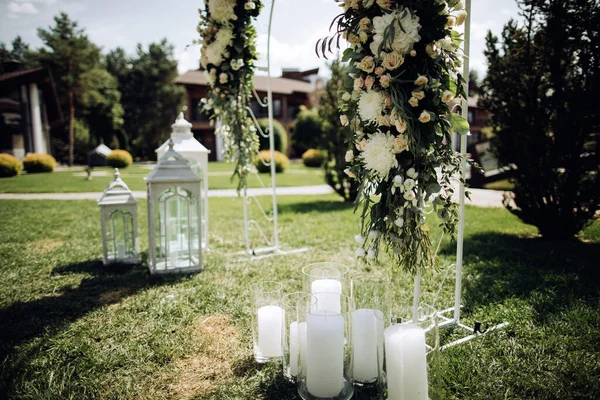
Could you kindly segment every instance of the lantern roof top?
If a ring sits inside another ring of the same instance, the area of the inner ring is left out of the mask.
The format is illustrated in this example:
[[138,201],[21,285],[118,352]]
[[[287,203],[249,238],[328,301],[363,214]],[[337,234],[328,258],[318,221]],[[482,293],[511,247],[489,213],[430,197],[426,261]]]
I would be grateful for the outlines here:
[[[208,149],[195,139],[191,130],[192,124],[184,119],[183,112],[180,112],[175,122],[172,126],[173,130],[172,131],[170,140],[174,141],[174,150],[183,154],[190,153],[211,153]],[[158,153],[160,159],[160,154],[168,151],[169,139],[154,151]]]
[[181,154],[174,150],[174,142],[171,138],[168,142],[168,149],[164,155],[158,160],[157,164],[146,179],[146,183],[161,182],[200,182],[200,178],[193,171],[189,164]]
[[138,201],[134,198],[133,194],[122,179],[118,168],[115,168],[114,179],[110,182],[108,186],[104,191],[101,197],[97,201],[99,206],[131,204],[137,204]]

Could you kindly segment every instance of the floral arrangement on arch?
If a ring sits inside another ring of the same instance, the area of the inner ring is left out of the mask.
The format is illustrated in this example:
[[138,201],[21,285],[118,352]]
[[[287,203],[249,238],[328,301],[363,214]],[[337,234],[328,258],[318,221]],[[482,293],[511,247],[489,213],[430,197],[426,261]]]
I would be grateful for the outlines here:
[[259,143],[254,125],[247,115],[247,108],[253,88],[254,63],[257,59],[256,43],[256,31],[252,24],[252,19],[257,17],[263,6],[261,0],[205,0],[204,10],[200,10],[200,20],[198,31],[201,37],[201,64],[211,89],[203,101],[202,109],[210,113],[212,123],[216,118],[221,118],[221,124],[216,133],[223,137],[225,158],[236,163],[233,176],[238,178],[238,190],[246,187],[247,173],[253,169],[253,161],[258,153]]
[[435,265],[426,216],[436,211],[444,231],[454,236],[458,220],[458,206],[452,201],[453,183],[460,171],[463,157],[452,150],[452,131],[465,135],[469,128],[467,121],[457,114],[451,113],[450,106],[455,98],[464,97],[464,81],[459,73],[463,57],[460,48],[463,36],[453,28],[463,23],[467,17],[460,0],[344,0],[343,5],[344,12],[335,19],[331,26],[337,26],[336,34],[317,42],[317,52],[325,54],[342,36],[350,43],[341,60],[349,62],[348,75],[344,78],[340,122],[352,128],[351,147],[346,153],[347,173],[360,183],[356,209],[361,206],[361,233],[356,238],[360,245],[356,254],[368,261],[376,259],[381,243],[385,246],[397,266],[413,274]]

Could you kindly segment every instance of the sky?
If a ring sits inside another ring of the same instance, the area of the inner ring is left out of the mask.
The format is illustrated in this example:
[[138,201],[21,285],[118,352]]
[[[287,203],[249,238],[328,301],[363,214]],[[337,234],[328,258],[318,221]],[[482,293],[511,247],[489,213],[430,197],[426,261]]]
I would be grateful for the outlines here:
[[[83,28],[90,39],[106,52],[119,46],[124,48],[128,54],[133,54],[138,43],[144,46],[165,38],[175,46],[175,55],[180,73],[198,67],[199,47],[191,43],[198,38],[196,27],[199,20],[198,8],[203,6],[204,0],[0,0],[0,41],[9,44],[18,34],[35,49],[43,45],[37,36],[37,28],[47,28],[54,24],[53,17],[60,12],[65,12]],[[341,10],[334,0],[275,0],[271,30],[271,67],[273,76],[278,76],[283,68],[297,68],[304,70],[319,67],[321,76],[328,76],[327,60],[317,58],[314,49],[317,39],[327,36],[330,23]],[[483,53],[487,30],[499,35],[505,23],[511,18],[518,18],[515,0],[472,0],[471,49],[470,64],[482,77],[487,69]],[[273,2],[264,0],[265,6],[256,23],[258,34],[258,50],[262,54],[257,65],[266,67],[266,55],[270,9]]]

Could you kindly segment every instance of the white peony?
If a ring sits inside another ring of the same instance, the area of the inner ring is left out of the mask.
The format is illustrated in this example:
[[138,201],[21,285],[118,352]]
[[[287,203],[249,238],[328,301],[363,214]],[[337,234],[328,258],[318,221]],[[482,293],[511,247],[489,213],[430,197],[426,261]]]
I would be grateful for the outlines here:
[[230,20],[237,20],[237,16],[235,15],[234,10],[236,4],[236,0],[208,0],[208,7],[210,14],[211,18],[215,21],[220,23],[224,23]]
[[373,25],[375,33],[373,37],[373,41],[370,46],[371,52],[375,55],[379,55],[378,51],[379,47],[383,41],[385,31],[393,22],[395,34],[384,47],[389,48],[390,46],[393,50],[402,55],[409,53],[412,49],[415,43],[421,40],[419,33],[421,26],[419,23],[419,17],[408,12],[402,19],[400,17],[406,9],[402,8],[394,12],[373,18]]
[[377,123],[385,105],[385,95],[377,91],[372,90],[361,93],[358,103],[358,109],[361,119],[365,122]]
[[364,150],[360,156],[366,167],[375,177],[382,179],[387,179],[391,169],[397,167],[398,163],[395,155],[394,146],[394,136],[389,133],[384,133],[379,131],[369,137]]

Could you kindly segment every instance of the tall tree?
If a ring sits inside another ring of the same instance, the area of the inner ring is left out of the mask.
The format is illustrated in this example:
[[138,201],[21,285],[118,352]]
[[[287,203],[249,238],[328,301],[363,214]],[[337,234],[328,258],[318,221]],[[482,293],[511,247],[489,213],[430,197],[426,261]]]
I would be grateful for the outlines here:
[[169,134],[171,125],[183,105],[184,99],[184,89],[174,83],[178,75],[177,62],[174,58],[174,48],[164,39],[158,43],[151,43],[146,51],[138,44],[136,56],[128,58],[123,50],[119,48],[107,54],[104,62],[109,72],[118,78],[119,90],[122,94],[121,101],[124,111],[124,131],[129,138],[132,151],[138,156],[150,159],[154,158],[154,151]]
[[518,0],[526,24],[520,26],[512,20],[503,28],[501,45],[498,38],[488,32],[486,54],[489,69],[483,84],[482,105],[490,111],[495,134],[493,143],[501,164],[515,167],[513,173],[515,209],[506,203],[510,210],[526,222],[535,225],[543,236],[549,238],[570,238],[580,231],[600,207],[600,154],[598,150],[598,133],[600,129],[600,111],[595,100],[600,92],[600,5],[597,1],[581,0]]
[[54,18],[55,25],[47,29],[38,29],[38,35],[46,47],[40,49],[37,56],[41,64],[51,69],[54,75],[63,113],[68,118],[68,163],[72,166],[74,157],[74,127],[77,109],[83,105],[83,96],[86,90],[83,75],[98,66],[100,55],[99,48],[91,42],[85,34],[83,29],[78,28],[77,22],[71,20],[64,12]]
[[11,43],[12,48],[10,51],[3,42],[0,42],[0,73],[5,73],[5,63],[10,61],[19,63],[22,68],[29,68],[36,65],[36,61],[33,59],[31,51],[28,44],[24,42],[20,36],[17,36]]
[[334,60],[330,66],[331,72],[331,79],[326,83],[325,91],[321,96],[320,104],[318,114],[322,121],[322,141],[321,148],[326,150],[328,154],[328,159],[325,164],[326,180],[329,185],[347,202],[351,202],[355,200],[358,188],[357,181],[349,177],[345,172],[348,164],[345,157],[351,137],[352,133],[349,126],[341,126],[340,119],[339,105],[341,101],[340,97],[343,92],[342,85],[343,78],[346,73],[344,66],[338,60]]

